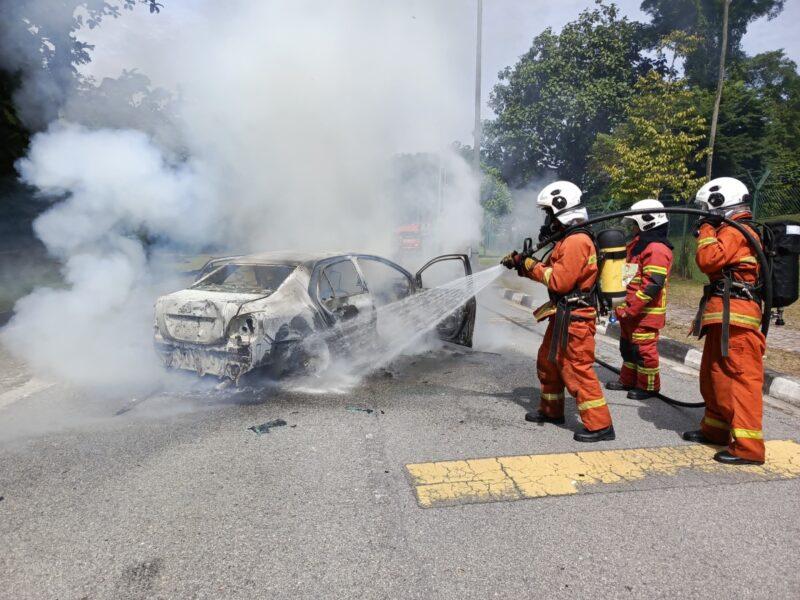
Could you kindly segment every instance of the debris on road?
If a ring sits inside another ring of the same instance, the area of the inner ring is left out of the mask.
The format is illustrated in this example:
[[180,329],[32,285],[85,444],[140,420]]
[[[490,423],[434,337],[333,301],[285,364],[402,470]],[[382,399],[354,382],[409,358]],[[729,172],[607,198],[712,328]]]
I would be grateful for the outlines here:
[[374,411],[373,409],[369,408],[353,406],[347,406],[346,409],[349,412],[363,412],[368,414],[372,414]]
[[255,425],[248,428],[250,430],[254,432],[258,435],[269,433],[270,429],[274,427],[286,426],[287,422],[282,419],[276,419],[260,425]]

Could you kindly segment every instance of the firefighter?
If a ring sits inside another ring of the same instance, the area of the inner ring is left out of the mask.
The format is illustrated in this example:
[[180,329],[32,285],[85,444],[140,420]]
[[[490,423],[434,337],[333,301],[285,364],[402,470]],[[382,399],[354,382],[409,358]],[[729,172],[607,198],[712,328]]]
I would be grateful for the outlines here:
[[[762,316],[759,289],[759,265],[754,249],[740,232],[715,217],[698,222],[696,264],[709,278],[692,332],[700,337],[705,336],[700,375],[700,387],[706,406],[700,429],[683,433],[683,439],[696,442],[727,445],[727,449],[716,453],[714,459],[725,464],[764,464],[765,454],[762,427],[763,356],[765,349],[765,338],[759,329]],[[747,187],[737,179],[725,177],[711,180],[698,191],[695,202],[705,210],[741,222],[753,219],[748,204],[750,198]],[[758,235],[748,227],[757,241]]]
[[667,283],[673,260],[672,245],[668,239],[668,219],[665,213],[655,211],[664,205],[656,199],[645,199],[632,205],[631,209],[654,209],[652,213],[630,216],[623,218],[631,221],[634,229],[634,237],[627,247],[627,262],[630,268],[635,268],[635,274],[627,285],[625,301],[614,310],[620,324],[620,349],[623,359],[619,380],[608,382],[605,387],[610,390],[627,390],[629,399],[643,400],[658,393],[660,389],[660,382],[658,344],[659,332],[664,327],[666,317]]
[[[525,414],[528,422],[564,424],[564,387],[575,399],[584,428],[573,435],[578,442],[596,442],[616,439],[610,413],[600,383],[594,370],[596,305],[595,298],[598,269],[595,245],[590,230],[579,228],[558,242],[544,263],[532,258],[525,258],[513,251],[501,261],[506,267],[517,269],[519,275],[541,283],[547,287],[550,300],[533,313],[538,322],[548,318],[547,330],[537,356],[537,374],[542,387],[538,411]],[[567,227],[587,221],[587,210],[581,204],[581,190],[571,182],[559,181],[544,188],[538,197],[537,204],[544,212],[546,219],[540,235],[541,240]]]

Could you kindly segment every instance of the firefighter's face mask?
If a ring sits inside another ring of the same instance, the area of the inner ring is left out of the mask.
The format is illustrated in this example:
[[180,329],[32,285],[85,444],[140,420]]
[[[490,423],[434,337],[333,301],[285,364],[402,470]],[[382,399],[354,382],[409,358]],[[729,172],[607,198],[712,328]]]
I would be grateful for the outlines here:
[[555,234],[560,229],[560,224],[557,219],[553,216],[553,212],[551,208],[545,208],[544,211],[545,215],[545,219],[544,223],[540,229],[539,236],[539,242],[541,242]]

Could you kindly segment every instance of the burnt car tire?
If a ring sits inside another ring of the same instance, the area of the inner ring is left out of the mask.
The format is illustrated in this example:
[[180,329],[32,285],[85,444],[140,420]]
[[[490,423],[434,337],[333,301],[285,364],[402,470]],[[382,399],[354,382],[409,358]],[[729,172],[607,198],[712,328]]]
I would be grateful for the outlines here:
[[276,379],[290,375],[298,375],[319,373],[327,369],[331,362],[332,353],[324,337],[312,334],[292,342],[280,346],[273,350],[272,369],[272,374]]

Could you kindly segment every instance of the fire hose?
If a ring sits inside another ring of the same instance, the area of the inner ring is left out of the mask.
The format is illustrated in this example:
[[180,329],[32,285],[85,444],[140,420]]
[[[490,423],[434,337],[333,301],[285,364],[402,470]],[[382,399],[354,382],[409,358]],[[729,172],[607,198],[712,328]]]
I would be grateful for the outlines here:
[[[766,338],[769,330],[773,296],[771,272],[770,264],[762,248],[761,244],[746,227],[734,220],[702,210],[682,207],[664,207],[655,211],[651,209],[627,210],[614,212],[595,217],[581,223],[567,228],[541,241],[534,247],[531,238],[526,238],[523,245],[523,257],[532,257],[542,249],[552,245],[576,229],[611,220],[629,216],[661,212],[671,214],[677,214],[696,215],[702,218],[721,221],[733,227],[742,234],[755,251],[761,270],[763,286],[762,298],[764,303],[761,324],[761,331]],[[659,393],[655,396],[665,402],[675,406],[693,408],[703,407],[705,403],[690,403],[678,401]],[[596,363],[618,374],[620,371],[605,362],[595,358]]]

